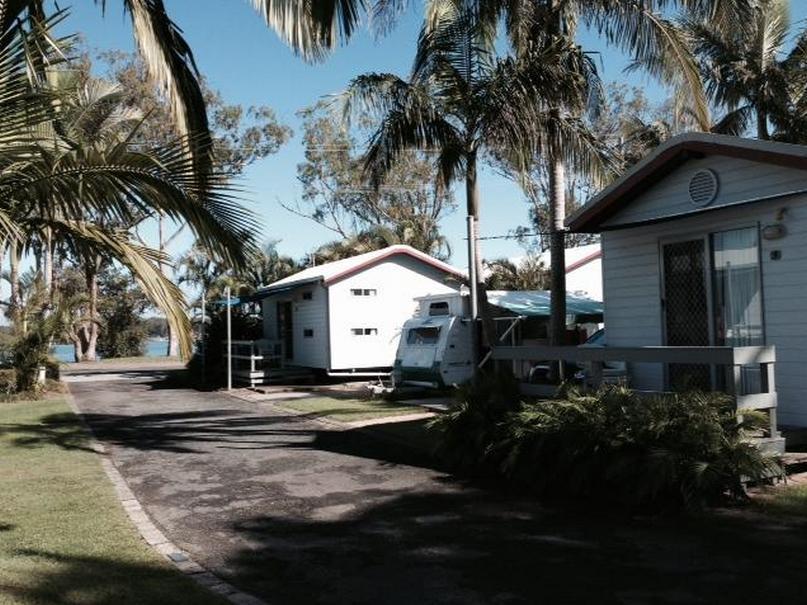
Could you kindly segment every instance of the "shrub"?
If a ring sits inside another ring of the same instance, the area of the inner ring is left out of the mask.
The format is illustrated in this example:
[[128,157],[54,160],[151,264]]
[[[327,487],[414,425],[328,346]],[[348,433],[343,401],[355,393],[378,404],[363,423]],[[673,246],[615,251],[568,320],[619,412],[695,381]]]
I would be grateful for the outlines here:
[[[212,388],[220,386],[224,383],[226,375],[226,310],[220,307],[214,312],[208,314],[209,320],[204,332],[204,342],[197,338],[196,350],[187,364],[187,368],[195,382],[208,388]],[[246,313],[235,307],[232,311],[232,340],[257,340],[263,338],[263,326],[261,318]],[[202,357],[204,352],[204,361]]]
[[17,379],[16,374],[16,370],[12,369],[0,369],[0,397],[6,398],[11,395],[16,391],[16,383]]
[[459,443],[462,431],[469,429],[469,418],[482,423],[484,404],[479,410],[470,400],[461,408],[462,414],[447,415],[436,424],[441,428],[444,446],[467,452],[469,447],[484,454],[471,461],[484,464],[494,463],[501,474],[514,484],[538,494],[610,501],[631,507],[656,510],[672,507],[696,508],[732,499],[745,499],[744,481],[759,481],[781,471],[777,460],[766,456],[748,439],[749,435],[760,427],[763,419],[759,414],[746,414],[738,421],[733,401],[723,394],[696,392],[643,396],[623,387],[609,386],[591,395],[570,390],[559,400],[520,404],[485,428],[474,427],[466,437],[473,445]]
[[491,374],[479,374],[470,384],[461,386],[457,391],[456,402],[449,411],[436,417],[429,424],[429,428],[437,431],[440,435],[438,454],[444,461],[461,472],[473,474],[491,474],[498,464],[492,459],[491,445],[498,440],[497,431],[507,415],[518,409],[520,399],[518,383],[511,373],[498,371]]

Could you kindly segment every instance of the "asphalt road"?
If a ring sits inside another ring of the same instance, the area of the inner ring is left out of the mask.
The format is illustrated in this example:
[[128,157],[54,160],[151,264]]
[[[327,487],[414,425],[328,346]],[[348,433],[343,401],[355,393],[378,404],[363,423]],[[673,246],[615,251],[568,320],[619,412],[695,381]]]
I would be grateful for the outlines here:
[[270,404],[241,401],[219,393],[204,393],[185,388],[168,374],[141,368],[131,371],[73,376],[70,388],[80,409],[151,517],[171,539],[202,564],[243,589],[274,604],[442,603],[718,603],[800,601],[807,541],[802,530],[732,519],[632,519],[577,510],[545,510],[533,502],[465,486],[394,444],[378,441],[365,432],[331,430],[316,422],[288,415]]

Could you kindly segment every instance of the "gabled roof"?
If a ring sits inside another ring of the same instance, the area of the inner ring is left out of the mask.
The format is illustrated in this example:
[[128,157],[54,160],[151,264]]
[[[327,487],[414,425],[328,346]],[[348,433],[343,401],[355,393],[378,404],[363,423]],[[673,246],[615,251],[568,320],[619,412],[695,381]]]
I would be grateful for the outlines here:
[[280,290],[284,290],[311,283],[320,283],[327,286],[377,264],[392,257],[401,256],[407,256],[454,277],[463,278],[464,274],[455,268],[407,245],[393,245],[393,246],[305,269],[295,274],[275,282],[260,289],[258,293],[269,293]]
[[750,160],[787,167],[807,170],[807,146],[703,133],[688,133],[671,138],[631,168],[621,177],[593,198],[565,222],[572,232],[597,232],[605,221],[689,159],[701,158],[711,155],[717,155]]

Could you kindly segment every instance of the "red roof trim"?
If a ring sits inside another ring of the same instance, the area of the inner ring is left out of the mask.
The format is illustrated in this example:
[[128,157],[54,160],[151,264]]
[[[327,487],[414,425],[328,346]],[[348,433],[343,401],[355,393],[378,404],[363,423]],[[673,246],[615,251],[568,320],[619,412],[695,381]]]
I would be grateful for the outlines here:
[[570,273],[578,269],[592,261],[602,257],[602,253],[601,249],[595,251],[584,257],[572,263],[566,267],[566,274]]
[[692,139],[683,138],[677,143],[672,141],[670,146],[648,160],[597,197],[570,218],[567,224],[570,231],[577,232],[598,232],[602,223],[614,215],[636,197],[654,185],[689,159],[700,158],[710,155],[719,155],[741,159],[745,159],[792,168],[807,170],[807,148],[802,146],[754,141],[753,148],[746,139],[744,145],[731,142],[732,137],[712,135],[712,141],[708,135],[702,135]]
[[418,254],[405,248],[390,248],[384,253],[323,280],[323,284],[327,286],[344,279],[352,275],[377,264],[394,256],[401,255],[405,255],[419,261],[443,272],[449,274],[465,278],[464,274],[439,261],[424,254]]

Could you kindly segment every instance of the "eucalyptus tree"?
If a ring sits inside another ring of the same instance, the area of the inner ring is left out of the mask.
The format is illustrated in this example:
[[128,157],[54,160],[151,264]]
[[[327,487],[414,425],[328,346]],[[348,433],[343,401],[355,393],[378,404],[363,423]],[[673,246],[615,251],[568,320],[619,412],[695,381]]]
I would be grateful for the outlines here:
[[730,28],[724,28],[699,15],[692,15],[682,21],[683,26],[692,37],[695,53],[699,57],[707,94],[715,106],[727,112],[712,129],[721,132],[741,135],[754,126],[758,139],[772,139],[771,126],[777,129],[779,138],[791,139],[794,131],[804,131],[796,126],[804,112],[807,80],[807,31],[800,32],[790,51],[792,32],[789,0],[755,0],[750,17],[737,22]]
[[43,233],[71,251],[92,249],[127,267],[154,304],[164,311],[168,320],[180,334],[183,354],[190,353],[190,327],[181,290],[163,275],[158,266],[165,256],[133,239],[127,231],[110,225],[127,225],[139,215],[160,212],[188,222],[200,242],[214,254],[240,265],[254,246],[255,218],[235,201],[224,175],[211,175],[203,184],[197,178],[196,165],[185,139],[145,152],[130,148],[131,130],[90,143],[75,120],[68,120],[59,92],[50,88],[37,65],[47,67],[48,49],[58,49],[59,42],[51,37],[53,19],[34,18],[13,24],[0,38],[0,181],[0,230],[5,241],[26,252],[40,241]]
[[[354,78],[341,98],[346,117],[357,115],[374,115],[379,125],[370,138],[365,156],[365,170],[371,183],[379,184],[405,150],[418,149],[433,154],[440,186],[449,187],[459,178],[465,185],[466,212],[469,217],[469,240],[479,242],[473,235],[473,227],[479,220],[480,198],[477,172],[484,153],[505,152],[511,161],[526,168],[540,149],[549,144],[551,137],[563,137],[571,143],[565,149],[570,159],[582,163],[590,162],[597,144],[578,129],[575,122],[553,114],[551,110],[560,100],[575,105],[587,102],[589,95],[583,74],[588,71],[589,60],[573,45],[561,40],[524,53],[519,58],[498,55],[496,51],[496,27],[487,27],[473,2],[435,1],[420,34],[413,68],[408,80],[389,74],[367,74]],[[491,343],[493,329],[488,317],[482,272],[482,256],[477,251],[471,288],[482,315],[487,344]]]
[[[345,127],[340,118],[328,110],[327,103],[321,102],[303,112],[303,141],[306,159],[297,166],[298,179],[302,185],[302,200],[293,206],[283,205],[287,210],[316,222],[343,239],[363,242],[388,240],[392,243],[406,244],[441,259],[449,258],[451,251],[446,239],[440,232],[440,221],[456,208],[451,189],[435,186],[435,166],[425,154],[416,150],[408,150],[400,156],[378,187],[369,187],[365,179],[363,151],[359,143],[364,130],[361,122],[355,133]],[[345,251],[353,246],[341,246]]]

